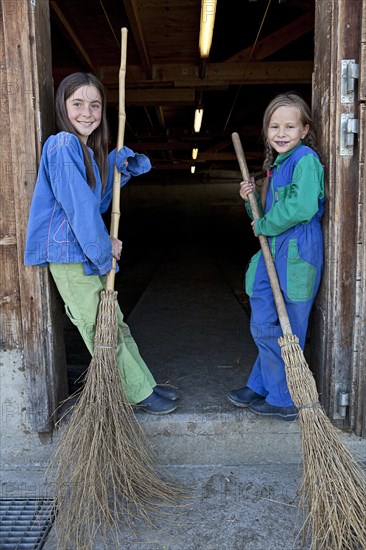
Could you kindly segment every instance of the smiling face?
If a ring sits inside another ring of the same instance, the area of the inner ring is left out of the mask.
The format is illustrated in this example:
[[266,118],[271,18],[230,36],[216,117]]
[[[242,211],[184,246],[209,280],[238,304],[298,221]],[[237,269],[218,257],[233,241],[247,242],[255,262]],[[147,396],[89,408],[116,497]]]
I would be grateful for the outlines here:
[[277,153],[282,154],[286,153],[298,145],[299,141],[305,138],[309,130],[309,124],[304,126],[302,122],[299,109],[293,106],[281,106],[274,111],[270,119],[267,131],[267,138],[270,145]]
[[70,121],[81,141],[86,144],[89,136],[100,124],[102,116],[102,98],[97,88],[93,85],[85,85],[76,89],[66,101],[66,105],[67,115]]

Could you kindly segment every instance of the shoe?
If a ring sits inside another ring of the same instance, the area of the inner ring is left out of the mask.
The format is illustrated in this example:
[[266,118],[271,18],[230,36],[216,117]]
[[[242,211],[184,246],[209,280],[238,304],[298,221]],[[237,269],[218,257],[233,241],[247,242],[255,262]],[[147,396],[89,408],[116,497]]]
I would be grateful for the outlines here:
[[263,395],[260,395],[246,386],[238,390],[234,390],[230,391],[226,396],[230,402],[237,407],[247,407],[254,401],[258,399],[264,399]]
[[292,421],[296,420],[298,415],[298,411],[295,406],[291,406],[281,407],[272,405],[263,400],[254,402],[249,405],[249,410],[254,413],[260,415],[271,416],[280,418],[287,421]]
[[162,385],[156,385],[153,389],[154,392],[160,396],[174,401],[178,399],[178,395],[176,391],[170,387],[169,387]]
[[171,400],[161,396],[157,394],[153,391],[147,398],[143,400],[136,404],[137,409],[152,414],[157,415],[161,415],[168,414],[174,411],[177,407],[175,403]]

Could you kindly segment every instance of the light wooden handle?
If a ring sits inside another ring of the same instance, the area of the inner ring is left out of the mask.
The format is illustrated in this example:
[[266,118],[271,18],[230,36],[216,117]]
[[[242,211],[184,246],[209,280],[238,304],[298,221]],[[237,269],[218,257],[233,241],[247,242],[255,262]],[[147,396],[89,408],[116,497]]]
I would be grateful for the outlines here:
[[[121,60],[119,74],[119,103],[118,126],[118,131],[116,153],[124,146],[124,137],[126,117],[125,108],[125,83],[126,71],[127,49],[127,28],[121,28]],[[110,236],[114,238],[118,238],[118,232],[120,216],[120,188],[121,176],[115,165],[114,169],[113,192],[111,217]],[[115,275],[116,269],[116,259],[113,257],[112,269],[108,273],[106,279],[106,290],[114,290]]]
[[[267,237],[263,235],[258,236],[263,256],[266,266],[270,282],[283,335],[293,335],[292,330],[279,282],[273,259],[268,242]],[[232,139],[242,176],[244,181],[249,181],[250,178],[243,149],[241,143],[239,135],[235,132],[232,135]],[[261,218],[255,194],[254,192],[249,192],[248,197],[254,220]]]

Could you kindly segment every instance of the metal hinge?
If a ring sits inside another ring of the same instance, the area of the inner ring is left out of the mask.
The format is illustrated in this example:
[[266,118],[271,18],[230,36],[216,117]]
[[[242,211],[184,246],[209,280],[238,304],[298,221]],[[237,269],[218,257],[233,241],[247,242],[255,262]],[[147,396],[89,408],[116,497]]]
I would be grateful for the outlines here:
[[356,63],[354,59],[350,60],[342,60],[341,77],[341,103],[354,103],[355,80],[359,78],[359,64]]
[[354,135],[359,132],[359,120],[354,118],[354,113],[341,113],[340,132],[340,156],[353,156],[354,140]]
[[334,412],[334,416],[333,414],[334,419],[345,419],[347,414],[347,409],[350,403],[350,395],[349,391],[345,388],[344,384],[335,384],[335,391]]

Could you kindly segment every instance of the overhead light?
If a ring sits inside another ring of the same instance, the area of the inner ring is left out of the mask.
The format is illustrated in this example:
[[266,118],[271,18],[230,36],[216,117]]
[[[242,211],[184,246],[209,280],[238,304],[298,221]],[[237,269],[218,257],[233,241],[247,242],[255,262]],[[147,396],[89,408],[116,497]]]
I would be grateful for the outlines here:
[[192,158],[193,160],[197,159],[198,153],[198,148],[193,148],[192,153]]
[[201,127],[203,114],[203,109],[201,108],[202,109],[197,109],[195,110],[194,125],[194,130],[197,134],[199,132]]
[[202,0],[201,3],[200,33],[199,36],[199,46],[200,56],[203,58],[208,58],[211,46],[214,26],[215,21],[216,9],[217,0]]
[[194,174],[195,172],[195,166],[193,166],[195,165],[191,166],[191,174]]

